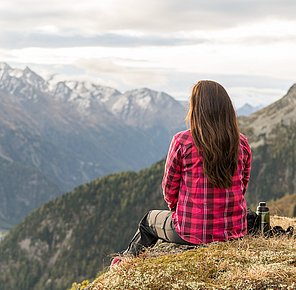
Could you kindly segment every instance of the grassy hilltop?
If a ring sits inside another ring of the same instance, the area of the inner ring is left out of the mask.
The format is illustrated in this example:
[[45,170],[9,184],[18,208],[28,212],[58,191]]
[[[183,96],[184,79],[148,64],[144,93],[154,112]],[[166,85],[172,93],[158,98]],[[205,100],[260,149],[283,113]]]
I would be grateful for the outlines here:
[[[87,290],[120,289],[140,290],[145,289],[157,290],[162,289],[236,289],[296,289],[296,239],[281,236],[267,239],[262,237],[254,237],[248,236],[241,240],[219,243],[214,243],[207,246],[186,250],[184,246],[177,247],[171,244],[161,243],[154,249],[150,249],[138,258],[129,259],[102,274],[92,283],[85,287],[79,287],[79,284],[73,285],[72,290],[83,289]],[[296,219],[273,216],[271,225],[280,225],[286,228],[290,225],[296,226]]]

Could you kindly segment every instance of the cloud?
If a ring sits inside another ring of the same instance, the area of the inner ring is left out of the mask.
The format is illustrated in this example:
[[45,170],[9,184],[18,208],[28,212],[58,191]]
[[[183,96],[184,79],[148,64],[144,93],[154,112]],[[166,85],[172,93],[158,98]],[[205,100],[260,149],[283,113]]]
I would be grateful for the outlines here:
[[[52,48],[65,47],[129,47],[152,46],[184,46],[200,44],[233,43],[245,43],[249,44],[287,42],[295,42],[296,35],[295,31],[296,23],[294,19],[294,12],[296,8],[296,2],[287,0],[263,0],[259,1],[251,0],[215,0],[211,1],[189,0],[149,0],[102,0],[98,1],[92,0],[77,1],[69,0],[47,0],[43,1],[35,0],[2,0],[0,4],[0,35],[1,47],[5,48],[46,47]],[[287,30],[293,31],[287,34]]]
[[186,31],[198,30],[202,29],[211,30],[233,27],[244,23],[257,22],[266,19],[293,20],[296,7],[296,2],[293,0],[263,0],[259,1],[255,0],[215,0],[211,1],[191,0],[152,0],[148,1],[144,0],[103,0],[99,1],[89,0],[80,1],[60,0],[43,1],[35,0],[1,0],[0,23],[2,27],[9,27],[12,29],[31,29],[39,26],[53,24],[62,29],[67,29],[87,33],[101,33],[120,30],[128,30],[146,32],[163,32]]
[[130,35],[123,33],[122,34],[116,33],[105,33],[94,35],[84,35],[70,34],[66,32],[63,34],[60,32],[56,34],[55,33],[41,32],[34,32],[26,33],[18,32],[0,31],[0,38],[2,41],[2,47],[9,48],[42,47],[47,48],[70,47],[78,46],[79,47],[89,47],[93,46],[102,47],[125,47],[148,46],[169,46],[192,45],[206,42],[208,39],[196,38],[192,38],[180,37],[172,35],[152,35],[152,34],[143,36],[139,35]]
[[60,30],[54,26],[42,26],[27,32],[19,31],[13,31],[2,29],[0,33],[1,44],[2,48],[17,49],[29,47],[49,48],[70,47],[135,47],[164,46],[169,47],[199,45],[200,44],[214,45],[219,44],[244,44],[253,45],[283,43],[295,43],[296,39],[296,21],[284,21],[282,22],[274,21],[252,25],[242,26],[221,31],[218,30],[209,32],[201,31],[166,33],[133,33],[125,31],[112,32],[93,34],[80,34],[71,30]]
[[[168,82],[167,73],[164,69],[150,68],[145,68],[133,65],[137,62],[134,60],[123,60],[119,59],[117,63],[115,59],[101,58],[103,59],[85,59],[77,61],[76,64],[79,68],[85,69],[86,73],[92,74],[96,74],[98,78],[103,79],[110,80],[108,81],[117,80],[118,85],[122,86],[121,90],[139,87],[146,87],[148,86],[152,88],[158,87],[158,88],[166,86]],[[122,63],[125,62],[126,64]]]

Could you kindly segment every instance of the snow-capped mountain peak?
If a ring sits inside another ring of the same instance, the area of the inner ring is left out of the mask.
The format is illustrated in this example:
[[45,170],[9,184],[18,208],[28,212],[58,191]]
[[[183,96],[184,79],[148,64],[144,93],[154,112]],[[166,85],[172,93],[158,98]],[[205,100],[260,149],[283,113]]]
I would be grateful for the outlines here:
[[28,67],[26,67],[23,71],[23,78],[24,76],[27,80],[32,81],[33,84],[36,81],[43,81],[44,83],[44,79],[33,71]]
[[67,81],[65,82],[68,87],[72,89],[70,90],[75,90],[78,94],[82,96],[83,95],[92,91],[93,85],[92,83],[84,81],[78,81],[70,80],[72,81]]
[[53,95],[54,95],[54,99],[63,101],[64,103],[67,102],[72,105],[76,107],[78,111],[82,114],[84,114],[90,110],[99,110],[100,107],[105,111],[105,107],[97,96],[97,89],[96,85],[88,82],[70,81],[66,81],[60,82],[56,85]]
[[25,79],[27,83],[33,86],[39,90],[44,91],[48,91],[48,87],[47,84],[44,79],[33,71],[28,67],[27,67],[23,70],[23,74],[22,75],[24,79]]
[[142,89],[137,89],[130,91],[126,92],[125,95],[127,95],[129,99],[133,101],[136,105],[143,109],[147,109],[150,105],[154,103],[155,95],[156,97],[157,92],[151,90],[146,88],[140,88]]
[[41,95],[48,92],[48,88],[46,83],[44,79],[27,67],[23,70],[18,68],[12,68],[4,63],[0,63],[0,79],[1,77],[0,89],[12,95],[18,95],[19,97],[18,101],[34,100],[35,103]]
[[8,76],[13,76],[18,77],[22,74],[22,70],[18,69],[12,69],[8,64],[4,63],[0,63],[0,75],[1,79],[3,79],[7,77]]
[[11,68],[7,63],[1,62],[0,63],[0,71],[3,71],[1,70],[6,71],[11,69]]
[[[162,125],[174,122],[177,123],[179,122],[178,117],[174,116],[180,116],[185,115],[185,111],[181,104],[175,100],[170,96],[164,93],[145,88],[141,88],[125,92],[122,96],[115,101],[109,109],[114,115],[118,116],[121,120],[130,125],[137,127],[144,127],[151,126],[148,124],[157,124]],[[170,112],[168,115],[168,111]]]
[[66,101],[70,99],[74,99],[76,98],[74,97],[78,95],[76,93],[75,96],[72,95],[74,94],[73,92],[66,84],[65,82],[61,81],[56,84],[54,91],[54,98],[57,99],[64,101]]

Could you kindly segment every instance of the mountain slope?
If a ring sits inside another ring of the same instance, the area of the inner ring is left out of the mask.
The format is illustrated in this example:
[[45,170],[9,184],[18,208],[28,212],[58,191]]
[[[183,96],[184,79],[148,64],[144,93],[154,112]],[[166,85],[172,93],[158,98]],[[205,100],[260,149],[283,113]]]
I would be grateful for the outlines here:
[[256,112],[249,117],[244,119],[244,125],[251,129],[255,138],[256,135],[256,144],[252,144],[255,146],[259,146],[261,140],[274,134],[277,126],[279,125],[288,126],[292,125],[296,120],[296,84],[294,84],[282,98],[268,106]]
[[278,198],[282,196],[286,193],[292,193],[296,192],[296,85],[293,85],[285,96],[276,102],[263,109],[256,112],[249,117],[239,118],[241,130],[247,134],[252,149],[253,155],[251,179],[248,192],[248,200],[253,203],[257,202],[259,199],[268,200],[272,198]]

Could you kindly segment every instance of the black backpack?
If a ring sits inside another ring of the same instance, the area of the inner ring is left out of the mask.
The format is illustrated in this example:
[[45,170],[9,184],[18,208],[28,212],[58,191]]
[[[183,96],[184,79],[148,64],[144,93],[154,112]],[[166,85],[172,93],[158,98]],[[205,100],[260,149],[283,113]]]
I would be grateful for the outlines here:
[[[258,215],[253,211],[249,208],[247,210],[247,226],[248,234],[251,235],[255,235],[260,233],[260,223]],[[267,237],[271,237],[275,236],[286,235],[290,237],[294,236],[293,235],[294,230],[293,226],[289,226],[286,231],[280,226],[274,226],[274,227],[270,229],[267,235]]]

